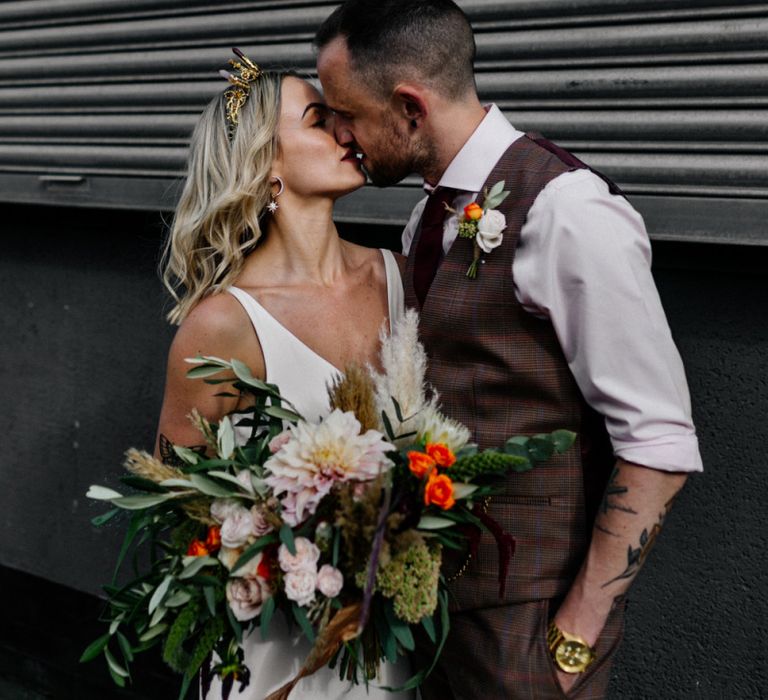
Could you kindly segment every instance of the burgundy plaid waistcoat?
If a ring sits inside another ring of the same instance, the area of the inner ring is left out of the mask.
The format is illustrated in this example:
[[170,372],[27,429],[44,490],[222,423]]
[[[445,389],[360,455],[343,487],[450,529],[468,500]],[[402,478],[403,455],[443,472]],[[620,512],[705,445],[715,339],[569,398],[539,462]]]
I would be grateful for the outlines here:
[[[438,270],[421,311],[420,334],[429,358],[428,381],[439,391],[443,412],[467,425],[480,447],[500,446],[511,435],[545,433],[564,427],[579,434],[574,447],[525,473],[508,475],[500,495],[492,498],[487,512],[516,538],[516,550],[509,567],[505,598],[499,599],[497,546],[493,537],[484,532],[478,553],[465,572],[451,584],[455,607],[466,609],[555,597],[565,593],[585,554],[594,515],[614,460],[602,420],[586,405],[568,367],[551,323],[526,313],[515,297],[512,266],[522,227],[535,198],[551,179],[583,165],[564,161],[527,137],[521,137],[507,150],[488,177],[486,188],[503,179],[510,194],[499,208],[507,222],[502,244],[489,254],[483,254],[475,280],[465,276],[473,257],[473,241],[457,237]],[[405,281],[407,306],[418,308],[413,286],[414,255],[420,235],[416,234],[407,263]],[[450,576],[465,560],[465,556],[446,555],[445,573]]]

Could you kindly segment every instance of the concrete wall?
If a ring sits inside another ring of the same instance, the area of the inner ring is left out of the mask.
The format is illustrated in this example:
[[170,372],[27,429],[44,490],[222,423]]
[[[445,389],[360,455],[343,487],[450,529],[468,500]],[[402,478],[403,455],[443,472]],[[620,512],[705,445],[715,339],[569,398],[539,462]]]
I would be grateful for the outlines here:
[[[0,475],[0,566],[21,570],[93,595],[109,576],[120,533],[115,529],[95,530],[88,520],[103,510],[83,497],[90,483],[117,482],[123,450],[129,446],[151,447],[162,393],[165,356],[172,332],[163,320],[164,294],[155,272],[162,229],[159,215],[107,211],[3,206],[0,269],[0,421],[3,430]],[[692,479],[672,511],[659,544],[632,591],[626,640],[614,677],[611,698],[756,698],[764,696],[767,678],[763,622],[767,619],[765,597],[765,457],[768,398],[765,357],[768,353],[768,250],[661,243],[655,245],[657,283],[687,368],[707,473]],[[398,239],[393,229],[365,229],[380,244]]]

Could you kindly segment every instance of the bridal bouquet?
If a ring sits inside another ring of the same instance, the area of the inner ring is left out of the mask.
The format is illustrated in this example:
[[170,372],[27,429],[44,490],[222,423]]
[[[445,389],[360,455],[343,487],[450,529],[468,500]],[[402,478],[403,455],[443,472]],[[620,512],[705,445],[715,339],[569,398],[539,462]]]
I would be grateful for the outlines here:
[[[122,480],[135,491],[126,495],[102,486],[91,486],[89,497],[110,502],[115,508],[93,520],[100,526],[123,512],[131,514],[117,569],[133,549],[136,578],[123,585],[107,585],[106,633],[90,645],[81,658],[85,662],[103,654],[115,683],[124,686],[135,654],[158,645],[165,661],[183,676],[181,698],[200,672],[204,694],[214,673],[220,675],[225,698],[237,682],[244,688],[250,680],[241,645],[246,634],[269,636],[270,625],[291,623],[314,644],[298,675],[269,698],[286,698],[299,679],[328,664],[354,683],[374,680],[381,660],[392,661],[414,648],[413,627],[421,626],[440,652],[449,630],[447,588],[440,572],[443,549],[462,549],[476,543],[482,529],[490,529],[499,544],[501,591],[515,540],[486,515],[481,503],[494,493],[493,480],[510,471],[523,471],[572,445],[574,434],[566,431],[528,437],[512,437],[498,449],[479,451],[466,428],[441,414],[436,397],[427,398],[425,353],[417,338],[417,315],[410,311],[391,336],[382,338],[382,373],[351,367],[329,391],[332,410],[322,421],[304,421],[280,395],[278,387],[256,379],[241,361],[196,357],[188,376],[224,386],[230,396],[248,395],[253,401],[249,408],[213,424],[192,414],[208,448],[204,451],[168,445],[162,462],[143,452],[129,450]],[[404,687],[416,687],[432,669],[421,669]],[[235,426],[248,432],[248,440],[236,440]]]

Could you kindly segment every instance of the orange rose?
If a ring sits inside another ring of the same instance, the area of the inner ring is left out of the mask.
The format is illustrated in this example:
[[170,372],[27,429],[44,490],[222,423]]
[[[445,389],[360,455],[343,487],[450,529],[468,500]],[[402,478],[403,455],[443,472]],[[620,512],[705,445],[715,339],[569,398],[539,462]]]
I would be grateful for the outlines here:
[[211,553],[219,550],[221,546],[221,532],[220,527],[216,526],[209,527],[207,538],[206,537],[205,545]]
[[466,218],[471,221],[476,221],[483,217],[483,209],[476,202],[472,202],[472,203],[464,207],[464,214]]
[[187,556],[207,556],[209,553],[205,543],[200,540],[196,539],[190,543],[187,552]]
[[445,510],[452,508],[455,504],[455,500],[453,496],[453,484],[450,478],[444,474],[431,476],[426,484],[424,498],[425,505],[435,505]]
[[418,478],[422,478],[434,468],[436,462],[427,454],[416,451],[410,451],[408,454],[410,471]]
[[445,468],[452,466],[456,460],[455,456],[448,446],[443,443],[427,443],[426,448],[426,452],[435,462],[438,465]]

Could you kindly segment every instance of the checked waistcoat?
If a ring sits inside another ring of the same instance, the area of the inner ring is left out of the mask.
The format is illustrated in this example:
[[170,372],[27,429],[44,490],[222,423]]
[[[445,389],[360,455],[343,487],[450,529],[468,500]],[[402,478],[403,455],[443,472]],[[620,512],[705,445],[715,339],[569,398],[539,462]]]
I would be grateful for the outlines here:
[[[517,542],[509,569],[504,599],[499,598],[498,553],[495,540],[487,533],[482,534],[478,554],[450,587],[454,595],[453,608],[463,610],[556,597],[564,594],[584,557],[596,509],[614,462],[602,419],[587,406],[568,367],[551,323],[528,314],[516,299],[512,269],[522,227],[536,197],[548,182],[567,171],[579,168],[581,164],[567,163],[526,136],[513,143],[492,170],[483,190],[503,179],[510,194],[499,207],[507,222],[502,245],[482,257],[475,280],[465,276],[473,257],[473,241],[458,237],[440,265],[420,312],[420,336],[429,358],[427,380],[438,390],[443,412],[466,425],[481,448],[500,447],[510,435],[546,433],[563,427],[579,434],[574,447],[525,473],[507,475],[498,496],[492,498],[487,511]],[[414,254],[420,237],[417,231],[407,263],[405,279],[406,305],[419,309],[413,285]],[[443,572],[450,577],[467,557],[447,552]]]

